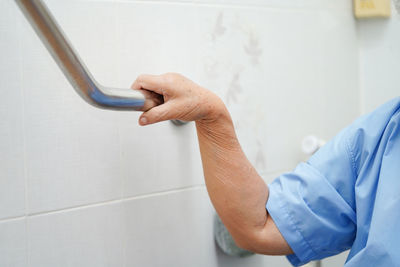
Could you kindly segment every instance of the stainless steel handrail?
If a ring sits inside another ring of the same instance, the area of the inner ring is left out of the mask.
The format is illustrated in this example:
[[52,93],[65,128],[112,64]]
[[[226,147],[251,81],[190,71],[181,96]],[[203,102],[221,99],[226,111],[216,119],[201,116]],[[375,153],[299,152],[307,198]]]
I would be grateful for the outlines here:
[[99,108],[117,110],[130,110],[145,111],[164,102],[160,95],[144,90],[121,89],[105,87],[101,85],[95,80],[66,37],[61,28],[57,23],[51,13],[42,0],[15,0],[25,16],[28,20],[34,29],[77,93],[88,103]]

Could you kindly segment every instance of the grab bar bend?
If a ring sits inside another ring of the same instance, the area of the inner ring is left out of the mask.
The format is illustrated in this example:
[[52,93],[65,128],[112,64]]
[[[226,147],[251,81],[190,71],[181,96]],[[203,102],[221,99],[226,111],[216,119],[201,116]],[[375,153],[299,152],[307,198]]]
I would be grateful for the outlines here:
[[99,84],[93,77],[76,52],[47,7],[42,0],[15,0],[25,16],[32,26],[74,89],[87,103],[99,108],[115,110],[127,110],[146,111],[164,102],[162,96],[145,90],[119,89],[106,87]]

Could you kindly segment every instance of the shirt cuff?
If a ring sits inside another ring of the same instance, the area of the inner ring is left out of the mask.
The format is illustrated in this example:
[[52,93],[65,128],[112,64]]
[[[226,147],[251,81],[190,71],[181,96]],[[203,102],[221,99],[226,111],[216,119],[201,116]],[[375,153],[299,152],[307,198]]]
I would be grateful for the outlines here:
[[286,257],[293,266],[300,266],[305,264],[313,259],[316,255],[311,246],[309,245],[297,226],[288,209],[290,204],[286,202],[286,197],[282,194],[282,190],[278,188],[281,186],[277,183],[273,183],[268,185],[269,189],[269,196],[266,207],[270,216],[271,216],[280,232],[293,251],[295,253]]

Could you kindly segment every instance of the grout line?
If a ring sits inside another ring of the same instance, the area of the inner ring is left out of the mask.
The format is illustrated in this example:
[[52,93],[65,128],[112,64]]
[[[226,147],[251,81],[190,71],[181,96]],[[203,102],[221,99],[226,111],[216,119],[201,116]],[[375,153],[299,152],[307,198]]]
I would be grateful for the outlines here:
[[[29,267],[29,249],[28,226],[27,216],[29,208],[28,178],[27,163],[27,156],[26,141],[27,137],[26,128],[26,119],[25,98],[26,100],[25,91],[23,85],[24,78],[23,71],[23,66],[24,62],[22,54],[23,49],[22,42],[22,37],[23,33],[22,26],[23,28],[22,20],[22,16],[16,16],[16,20],[18,39],[18,46],[19,56],[18,60],[19,66],[19,84],[21,97],[22,127],[22,138],[23,168],[24,190],[24,202],[25,208],[24,213],[25,215],[21,217],[16,217],[15,219],[24,219],[25,243],[25,262]],[[8,219],[8,221],[12,221],[13,219]]]
[[[22,122],[22,140],[23,158],[22,163],[24,183],[25,216],[28,214],[28,191],[27,170],[26,135],[26,120],[25,99],[26,99],[25,95],[25,91],[22,84],[24,79],[22,67],[24,62],[22,55],[22,29],[21,20],[19,19],[17,23],[18,40],[19,60],[18,58],[19,64],[19,83],[21,98],[22,104],[21,102]],[[16,17],[20,19],[20,16]]]
[[50,211],[40,212],[29,214],[28,217],[33,217],[45,215],[50,214],[62,213],[63,212],[83,209],[102,206],[108,204],[115,204],[129,201],[134,200],[160,196],[177,193],[188,190],[195,190],[206,186],[204,185],[193,185],[195,186],[190,186],[173,189],[166,190],[162,191],[159,191],[147,194],[148,193],[135,196],[125,198],[121,199],[117,199],[99,202],[91,204],[84,205],[73,207],[56,210]]
[[26,218],[28,216],[26,215],[20,215],[22,216],[8,217],[0,219],[0,224],[3,223],[5,223],[15,221],[21,220]]
[[29,230],[27,217],[25,215],[24,221],[25,229],[25,250],[26,258],[25,258],[27,266],[31,265],[30,264],[30,249],[29,234]]
[[99,207],[104,205],[111,204],[123,203],[129,201],[154,197],[161,196],[178,193],[186,191],[196,190],[205,188],[204,183],[199,185],[195,185],[172,189],[145,194],[129,197],[121,199],[108,200],[106,201],[89,204],[78,206],[59,209],[58,210],[39,212],[26,215],[22,216],[4,219],[0,219],[0,223],[8,221],[13,220],[43,216],[60,213],[79,210],[88,208]]

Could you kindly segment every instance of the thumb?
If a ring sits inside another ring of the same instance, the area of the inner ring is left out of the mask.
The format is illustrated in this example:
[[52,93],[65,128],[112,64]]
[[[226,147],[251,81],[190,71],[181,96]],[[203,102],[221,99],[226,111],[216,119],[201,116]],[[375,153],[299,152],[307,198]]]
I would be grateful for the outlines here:
[[157,106],[156,106],[147,111],[143,113],[142,114],[139,119],[139,124],[143,126],[143,125],[147,125],[152,124],[163,121],[173,119],[172,109],[171,106],[171,102],[167,102],[161,105]]

